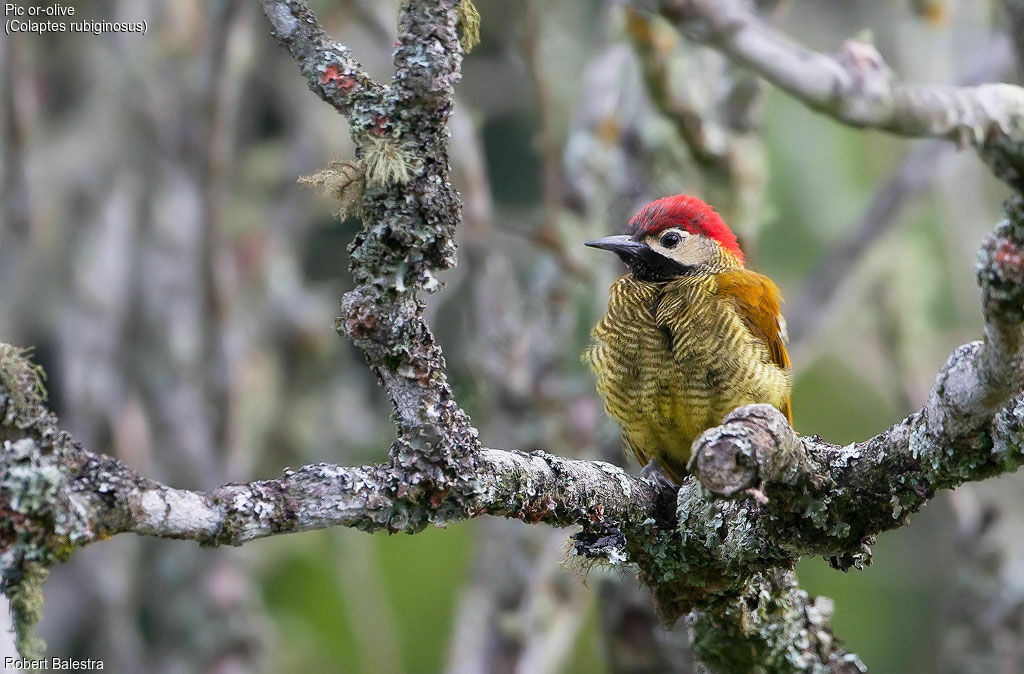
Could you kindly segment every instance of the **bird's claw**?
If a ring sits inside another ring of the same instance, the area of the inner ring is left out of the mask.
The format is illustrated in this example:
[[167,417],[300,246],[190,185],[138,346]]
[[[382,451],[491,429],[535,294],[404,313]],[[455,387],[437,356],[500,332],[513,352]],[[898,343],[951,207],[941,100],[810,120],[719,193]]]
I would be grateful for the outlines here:
[[667,477],[656,460],[651,459],[641,470],[641,477],[651,482],[658,487],[660,491],[669,490],[675,491],[679,488],[671,479]]

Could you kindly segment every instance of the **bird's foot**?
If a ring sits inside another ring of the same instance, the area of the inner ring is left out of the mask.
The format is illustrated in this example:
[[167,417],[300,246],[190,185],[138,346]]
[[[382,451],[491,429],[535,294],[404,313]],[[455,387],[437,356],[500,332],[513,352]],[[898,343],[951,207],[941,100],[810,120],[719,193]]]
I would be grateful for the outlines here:
[[670,490],[674,492],[678,490],[678,486],[664,473],[657,461],[652,459],[641,469],[641,477],[655,484],[661,491]]

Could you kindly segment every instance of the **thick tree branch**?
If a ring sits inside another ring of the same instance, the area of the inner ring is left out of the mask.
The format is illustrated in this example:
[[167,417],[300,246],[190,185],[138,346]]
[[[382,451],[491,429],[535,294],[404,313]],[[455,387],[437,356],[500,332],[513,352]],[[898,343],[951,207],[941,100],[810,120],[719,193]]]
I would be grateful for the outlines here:
[[238,544],[266,535],[341,525],[364,529],[416,532],[428,524],[487,514],[561,526],[583,525],[575,545],[579,555],[635,564],[654,591],[668,620],[700,607],[719,622],[751,587],[750,580],[809,554],[829,556],[838,568],[864,563],[872,536],[899,526],[939,490],[1015,469],[1024,459],[1024,405],[1014,396],[1024,299],[1024,211],[1019,200],[1009,206],[1009,219],[982,246],[978,270],[986,314],[986,340],[957,348],[941,374],[925,408],[866,442],[839,447],[811,438],[798,438],[773,407],[753,406],[734,411],[722,426],[708,431],[695,443],[692,476],[682,483],[674,509],[652,485],[605,463],[564,459],[541,452],[485,449],[477,453],[473,473],[459,473],[457,488],[425,497],[414,488],[423,475],[418,464],[345,468],[320,463],[287,473],[283,478],[196,492],[172,489],[141,477],[116,460],[79,449],[32,393],[31,368],[22,364],[19,376],[5,378],[0,406],[5,447],[0,459],[4,513],[3,558],[5,588],[16,584],[25,562],[54,563],[81,545],[123,532],[196,540],[206,544]]
[[739,64],[744,65],[814,109],[852,126],[876,128],[904,136],[939,138],[974,147],[996,175],[1019,190],[1024,190],[1024,89],[1008,84],[986,84],[962,87],[910,84],[899,81],[872,45],[854,41],[847,41],[834,56],[805,48],[759,20],[741,0],[659,0],[657,9],[692,37],[715,48]]
[[442,355],[422,317],[422,304],[416,297],[417,290],[435,291],[439,286],[434,273],[455,265],[454,227],[460,218],[460,202],[450,183],[447,150],[448,128],[454,84],[460,79],[461,51],[456,27],[459,1],[403,3],[399,18],[399,46],[394,55],[395,73],[390,87],[362,86],[367,80],[347,49],[329,40],[303,2],[296,0],[263,0],[263,5],[279,42],[293,55],[310,87],[349,119],[352,137],[367,164],[388,166],[381,181],[369,177],[362,203],[363,229],[352,245],[350,269],[358,286],[343,298],[338,328],[364,350],[371,366],[394,404],[398,437],[391,453],[393,467],[419,467],[409,488],[422,499],[432,499],[456,489],[459,472],[473,472],[478,434],[453,398],[445,375]]
[[794,573],[790,570],[777,569],[751,577],[739,599],[710,610],[696,610],[688,618],[694,629],[693,651],[700,661],[714,672],[770,671],[775,672],[830,672],[834,674],[853,674],[867,671],[859,658],[838,648],[830,627],[833,605],[830,599],[822,597],[812,598],[798,587]]
[[[272,535],[342,526],[363,530],[415,533],[432,521],[449,521],[461,518],[464,511],[473,516],[488,514],[562,526],[606,520],[639,523],[655,512],[656,489],[648,482],[628,475],[618,468],[604,462],[571,460],[540,452],[482,449],[476,494],[452,511],[441,497],[425,505],[410,497],[410,474],[397,473],[388,465],[345,467],[323,463],[286,471],[282,478],[239,484],[229,484],[207,491],[175,489],[142,477],[116,459],[80,449],[64,434],[46,433],[39,437],[22,438],[6,448],[1,465],[15,473],[29,465],[53,476],[53,492],[66,497],[55,526],[80,546],[120,533],[197,541],[205,545],[238,545]],[[27,495],[37,486],[16,481],[15,477],[4,484]]]

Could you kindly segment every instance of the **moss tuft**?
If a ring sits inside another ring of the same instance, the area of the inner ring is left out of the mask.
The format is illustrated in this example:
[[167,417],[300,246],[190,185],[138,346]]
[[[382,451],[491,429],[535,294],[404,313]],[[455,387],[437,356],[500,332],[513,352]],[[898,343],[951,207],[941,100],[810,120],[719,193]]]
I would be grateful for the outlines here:
[[30,562],[25,565],[21,579],[9,593],[9,601],[14,627],[16,648],[23,659],[36,660],[42,659],[45,651],[45,642],[33,633],[42,616],[43,602],[42,586],[49,572],[43,565]]
[[15,417],[21,421],[25,421],[37,415],[37,410],[47,399],[47,392],[43,383],[46,377],[43,368],[30,360],[33,351],[32,347],[20,348],[10,344],[0,342],[0,383],[1,393],[6,393],[14,409]]
[[398,142],[390,138],[380,136],[368,135],[365,143],[361,145],[366,169],[366,182],[372,185],[386,186],[391,185],[403,185],[409,181],[415,169],[416,160],[415,154],[402,147]]
[[458,25],[460,36],[460,43],[464,53],[469,53],[476,45],[480,43],[480,29],[481,17],[477,9],[471,0],[462,0],[459,7],[458,14]]

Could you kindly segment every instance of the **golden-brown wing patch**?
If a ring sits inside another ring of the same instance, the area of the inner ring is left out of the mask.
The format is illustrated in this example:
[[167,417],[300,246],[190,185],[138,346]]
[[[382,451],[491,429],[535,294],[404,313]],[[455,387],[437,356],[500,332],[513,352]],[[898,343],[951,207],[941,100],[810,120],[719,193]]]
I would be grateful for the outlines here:
[[[717,275],[719,295],[728,297],[732,299],[741,318],[752,335],[764,342],[768,349],[772,362],[784,369],[790,369],[790,362],[785,343],[786,337],[780,306],[782,300],[780,290],[770,278],[753,271],[742,268]],[[790,399],[788,395],[782,411],[792,425]]]

